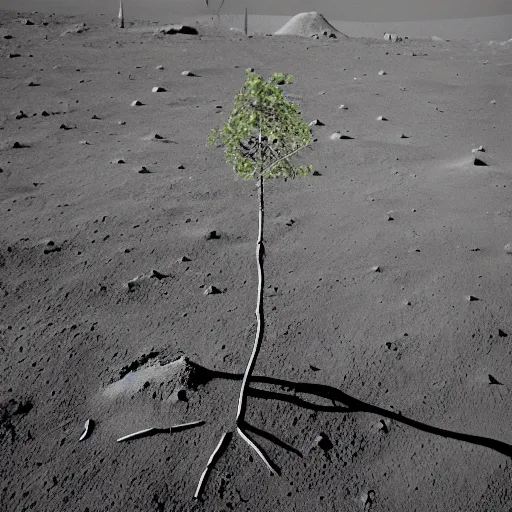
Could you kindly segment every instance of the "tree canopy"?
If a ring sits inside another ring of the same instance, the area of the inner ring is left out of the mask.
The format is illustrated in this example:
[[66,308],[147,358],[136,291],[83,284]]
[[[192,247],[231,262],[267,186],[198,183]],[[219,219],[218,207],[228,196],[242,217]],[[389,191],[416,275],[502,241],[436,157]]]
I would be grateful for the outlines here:
[[312,172],[312,166],[293,166],[288,159],[311,142],[311,133],[309,127],[301,116],[296,105],[285,98],[279,86],[292,83],[293,76],[281,73],[275,73],[267,80],[247,68],[245,84],[235,98],[233,109],[227,122],[221,129],[211,130],[207,140],[207,145],[212,146],[220,139],[220,145],[225,147],[226,160],[240,177],[247,180],[261,177],[268,178],[304,176]]

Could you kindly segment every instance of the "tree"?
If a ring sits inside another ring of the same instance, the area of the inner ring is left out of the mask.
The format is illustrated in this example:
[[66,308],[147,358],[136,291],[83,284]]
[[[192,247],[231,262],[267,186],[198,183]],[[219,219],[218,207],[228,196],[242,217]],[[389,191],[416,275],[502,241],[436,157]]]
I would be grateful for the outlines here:
[[[277,473],[276,469],[258,445],[248,434],[245,428],[245,416],[247,405],[247,392],[264,336],[264,316],[263,299],[264,279],[263,264],[265,252],[263,240],[264,214],[264,185],[265,179],[284,177],[285,179],[308,175],[312,170],[312,166],[304,166],[294,167],[288,159],[311,143],[311,132],[295,105],[284,97],[279,85],[292,83],[293,79],[291,75],[275,73],[268,81],[247,68],[245,84],[235,98],[233,109],[227,122],[222,129],[212,130],[207,139],[207,145],[211,147],[220,139],[220,147],[225,146],[226,162],[232,166],[236,174],[245,180],[258,179],[259,197],[259,228],[256,249],[256,256],[258,268],[258,287],[256,312],[257,330],[251,355],[245,370],[240,391],[235,424],[237,433],[257,454],[273,474]],[[226,432],[213,452],[201,477],[194,497],[199,498],[209,472],[232,436],[231,432]]]

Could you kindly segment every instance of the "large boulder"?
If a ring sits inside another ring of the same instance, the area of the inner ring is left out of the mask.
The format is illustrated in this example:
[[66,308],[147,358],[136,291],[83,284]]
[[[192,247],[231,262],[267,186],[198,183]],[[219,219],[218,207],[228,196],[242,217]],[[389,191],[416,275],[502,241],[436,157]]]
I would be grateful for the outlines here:
[[325,38],[347,38],[347,36],[336,29],[325,19],[323,15],[316,12],[308,12],[304,13],[300,13],[292,18],[282,27],[277,31],[276,31],[274,35],[291,35],[304,37]]

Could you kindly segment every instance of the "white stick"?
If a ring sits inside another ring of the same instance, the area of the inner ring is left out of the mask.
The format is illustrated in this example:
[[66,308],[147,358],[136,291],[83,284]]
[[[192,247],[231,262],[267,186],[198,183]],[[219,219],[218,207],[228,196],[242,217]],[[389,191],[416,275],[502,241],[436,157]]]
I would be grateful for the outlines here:
[[86,439],[90,434],[91,433],[93,424],[91,420],[89,419],[87,419],[84,426],[84,431],[80,438],[79,437],[79,441],[82,441]]
[[238,425],[237,427],[237,432],[246,442],[257,454],[268,468],[273,475],[277,476],[277,473],[268,459],[256,443],[249,437],[247,433],[242,430]]
[[201,475],[196,491],[194,495],[194,499],[198,499],[201,493],[203,488],[206,481],[207,476],[214,464],[219,453],[223,447],[225,443],[229,442],[231,434],[231,432],[225,432],[222,436],[217,446],[210,457],[204,470]]
[[119,15],[118,13],[119,22],[119,26],[120,28],[124,28],[124,13],[122,0],[120,0]]
[[195,421],[187,423],[175,425],[171,427],[170,426],[171,433],[174,431],[178,431],[194,427],[195,426],[199,426],[204,424],[206,422],[203,420],[197,420],[199,421]]
[[130,440],[135,439],[140,437],[144,437],[150,435],[154,433],[162,432],[164,430],[162,429],[157,428],[151,427],[153,428],[150,428],[135,432],[136,433],[129,434],[118,439],[117,438],[117,442],[121,442]]

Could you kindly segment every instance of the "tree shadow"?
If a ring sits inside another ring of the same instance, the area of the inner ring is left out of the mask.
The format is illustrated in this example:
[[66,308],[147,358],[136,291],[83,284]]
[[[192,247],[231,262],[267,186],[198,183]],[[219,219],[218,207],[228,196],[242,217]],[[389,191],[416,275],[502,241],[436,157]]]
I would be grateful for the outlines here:
[[[355,398],[340,390],[331,386],[321,384],[296,382],[265,376],[253,376],[250,382],[273,385],[288,389],[292,392],[307,394],[332,401],[333,405],[319,405],[290,394],[253,388],[249,388],[249,396],[261,399],[283,401],[303,408],[320,412],[347,413],[353,413],[362,412],[375,414],[395,421],[427,433],[488,448],[512,458],[512,445],[490,438],[453,431],[433,426],[404,416],[400,413],[390,411]],[[243,375],[213,370],[191,363],[199,371],[202,385],[213,379],[242,380]],[[246,423],[245,427],[253,432],[302,457],[299,451],[270,434],[260,429]]]

